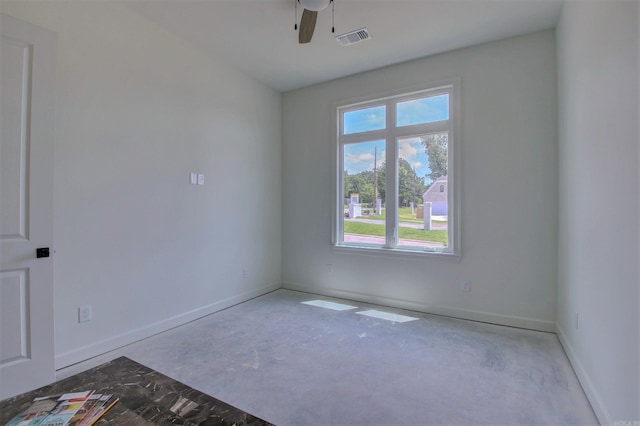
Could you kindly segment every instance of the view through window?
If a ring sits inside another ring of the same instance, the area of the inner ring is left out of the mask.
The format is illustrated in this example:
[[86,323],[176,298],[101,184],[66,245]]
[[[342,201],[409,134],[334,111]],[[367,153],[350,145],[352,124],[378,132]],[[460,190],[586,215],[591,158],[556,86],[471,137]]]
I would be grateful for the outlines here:
[[453,253],[453,186],[449,185],[452,156],[453,110],[452,105],[453,85],[356,104],[338,107],[339,182],[338,245]]

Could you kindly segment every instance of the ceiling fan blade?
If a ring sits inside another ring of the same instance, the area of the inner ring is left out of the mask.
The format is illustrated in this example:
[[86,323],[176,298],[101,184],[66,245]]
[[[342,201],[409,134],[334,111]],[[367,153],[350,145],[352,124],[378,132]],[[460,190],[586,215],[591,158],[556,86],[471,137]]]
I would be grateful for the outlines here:
[[301,20],[300,24],[299,35],[299,44],[308,43],[311,41],[314,31],[316,23],[317,17],[317,12],[304,9]]

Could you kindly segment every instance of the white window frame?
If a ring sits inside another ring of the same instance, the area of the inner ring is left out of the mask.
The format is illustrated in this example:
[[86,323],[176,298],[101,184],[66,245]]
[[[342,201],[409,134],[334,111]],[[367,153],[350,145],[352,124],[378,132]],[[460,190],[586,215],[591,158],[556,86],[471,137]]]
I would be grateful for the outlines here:
[[[460,79],[453,79],[434,84],[396,91],[358,99],[344,100],[333,105],[332,188],[332,245],[339,250],[352,250],[365,253],[374,253],[410,255],[443,257],[456,259],[461,256],[460,229],[460,189],[459,185],[460,143],[459,119],[460,113]],[[398,211],[396,202],[388,202],[398,199],[398,162],[397,141],[400,139],[448,131],[448,246],[444,249],[402,246],[397,246]],[[386,217],[386,243],[382,245],[343,242],[343,213],[344,187],[343,174],[344,170],[343,145],[371,141],[386,140]],[[449,93],[449,120],[396,127],[396,105],[402,102]],[[343,134],[343,113],[372,107],[386,105],[386,129],[356,133]]]

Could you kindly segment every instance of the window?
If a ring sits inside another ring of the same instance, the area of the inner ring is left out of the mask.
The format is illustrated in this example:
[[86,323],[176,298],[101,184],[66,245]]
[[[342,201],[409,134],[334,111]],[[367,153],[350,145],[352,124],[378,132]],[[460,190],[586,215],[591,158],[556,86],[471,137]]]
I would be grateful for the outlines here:
[[456,222],[458,207],[454,193],[455,161],[454,139],[457,84],[451,84],[354,103],[344,103],[336,106],[337,119],[336,123],[337,145],[334,245],[342,247],[456,255],[458,251]]

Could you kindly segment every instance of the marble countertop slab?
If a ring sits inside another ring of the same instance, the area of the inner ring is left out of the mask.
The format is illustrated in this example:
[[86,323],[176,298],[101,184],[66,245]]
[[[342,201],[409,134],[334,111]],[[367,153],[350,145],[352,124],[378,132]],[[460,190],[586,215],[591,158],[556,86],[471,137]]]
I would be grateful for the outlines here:
[[4,424],[31,404],[35,397],[60,394],[73,391],[94,390],[98,393],[117,395],[121,400],[96,424],[126,425],[272,425],[267,422],[190,387],[125,357],[120,357],[110,362],[33,391],[0,402],[0,424]]

